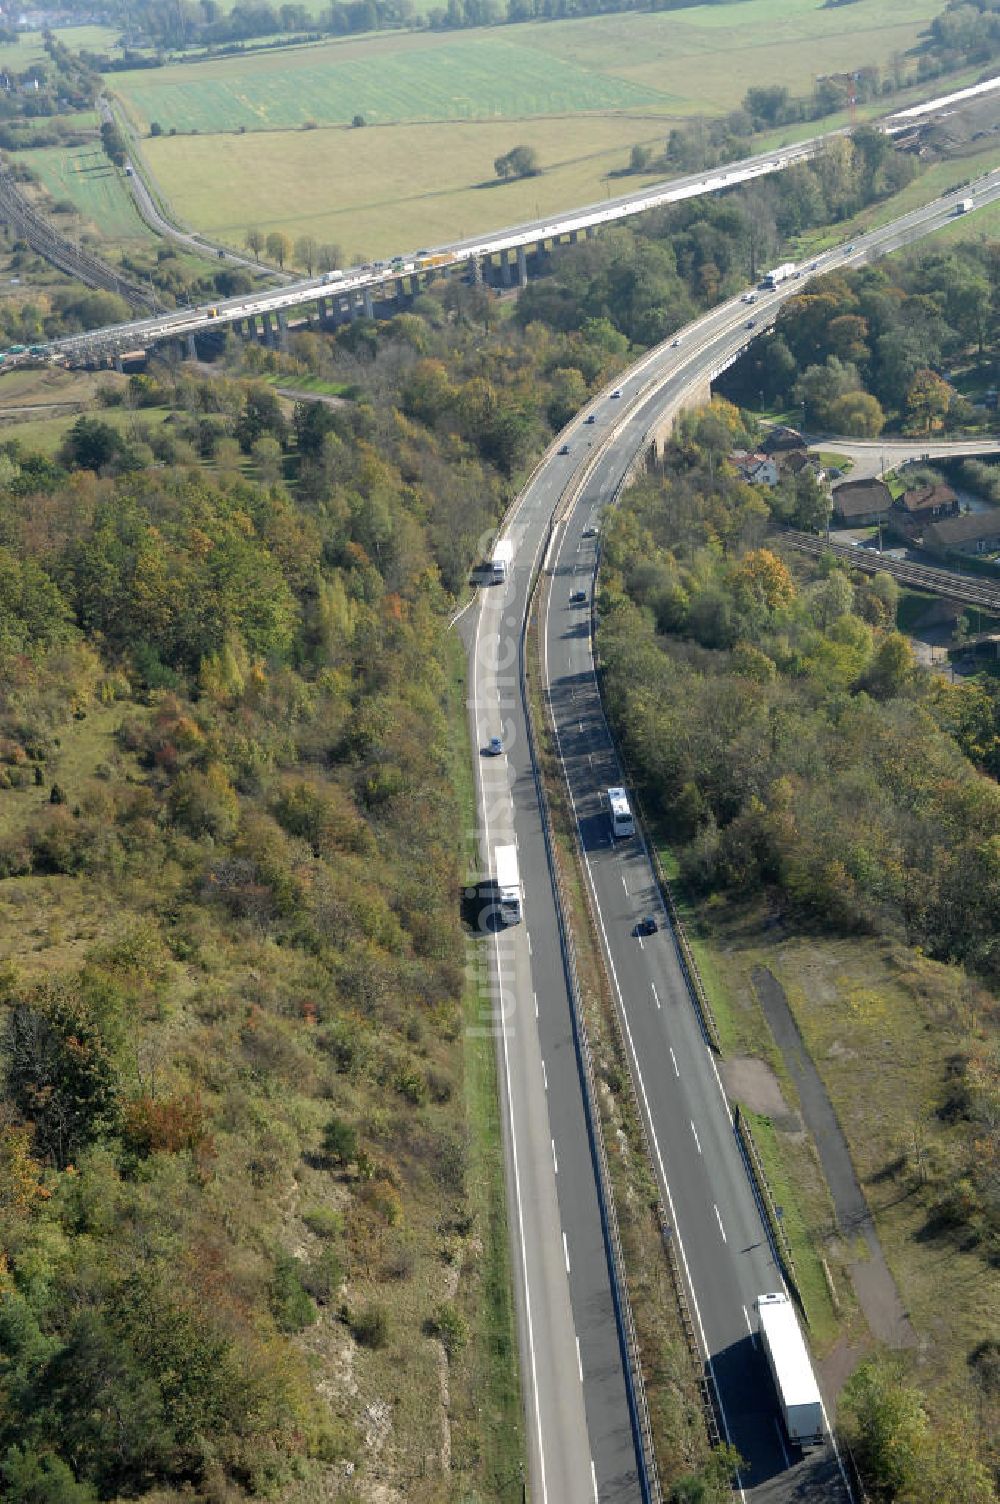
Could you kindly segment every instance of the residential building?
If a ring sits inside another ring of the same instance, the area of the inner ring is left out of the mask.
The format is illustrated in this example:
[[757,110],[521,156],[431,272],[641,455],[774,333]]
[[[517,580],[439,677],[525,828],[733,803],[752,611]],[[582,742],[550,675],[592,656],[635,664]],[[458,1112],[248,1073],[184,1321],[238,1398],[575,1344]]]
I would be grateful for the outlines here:
[[773,486],[778,482],[778,469],[775,460],[762,453],[737,450],[731,453],[729,457],[730,462],[742,477],[751,484]]
[[993,553],[1000,550],[1000,508],[994,508],[984,512],[972,512],[943,518],[926,526],[923,533],[923,546],[932,552],[978,554]]
[[960,505],[957,495],[950,486],[941,482],[907,490],[894,502],[894,508],[916,523],[924,524],[960,514]]
[[843,482],[834,487],[832,494],[833,504],[833,517],[836,524],[842,526],[863,526],[886,521],[889,515],[892,502],[891,492],[884,482],[876,478]]

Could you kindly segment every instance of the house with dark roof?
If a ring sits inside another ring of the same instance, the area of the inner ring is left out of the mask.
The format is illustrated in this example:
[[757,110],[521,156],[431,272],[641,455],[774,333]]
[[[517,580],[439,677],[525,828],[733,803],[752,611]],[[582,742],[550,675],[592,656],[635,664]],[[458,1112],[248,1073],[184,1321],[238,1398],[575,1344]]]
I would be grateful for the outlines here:
[[777,462],[782,473],[797,476],[807,470],[820,478],[824,473],[818,457],[804,449],[794,449],[787,451],[780,451],[777,455]]
[[923,544],[928,550],[942,554],[951,553],[983,554],[997,552],[1000,548],[1000,508],[993,508],[984,512],[972,512],[944,518],[928,525],[923,531]]
[[895,501],[894,508],[914,522],[923,524],[958,515],[960,510],[959,498],[952,488],[943,482],[907,490]]
[[768,433],[761,445],[763,452],[769,454],[796,449],[801,449],[805,447],[805,438],[795,429],[785,425],[775,425]]
[[884,521],[889,517],[892,501],[891,492],[884,482],[876,478],[843,482],[833,489],[833,516],[836,523],[842,526],[862,526]]

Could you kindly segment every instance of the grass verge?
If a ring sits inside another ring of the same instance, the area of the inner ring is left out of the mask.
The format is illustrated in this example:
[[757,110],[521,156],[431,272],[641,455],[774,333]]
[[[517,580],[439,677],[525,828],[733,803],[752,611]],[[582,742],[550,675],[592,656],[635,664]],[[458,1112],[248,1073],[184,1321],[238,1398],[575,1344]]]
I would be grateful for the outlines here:
[[[524,1443],[517,1340],[510,1260],[501,1127],[494,1039],[481,1031],[482,1011],[489,1001],[487,967],[470,939],[465,1005],[465,1103],[469,1145],[468,1197],[482,1252],[474,1278],[464,1280],[463,1314],[470,1332],[470,1342],[451,1372],[453,1463],[457,1470],[479,1482],[485,1498],[503,1502],[520,1500],[524,1471]],[[472,751],[465,708],[468,666],[460,642],[454,635],[450,700],[452,778],[458,790],[468,832],[465,855],[468,872],[475,869],[476,806],[471,768]]]

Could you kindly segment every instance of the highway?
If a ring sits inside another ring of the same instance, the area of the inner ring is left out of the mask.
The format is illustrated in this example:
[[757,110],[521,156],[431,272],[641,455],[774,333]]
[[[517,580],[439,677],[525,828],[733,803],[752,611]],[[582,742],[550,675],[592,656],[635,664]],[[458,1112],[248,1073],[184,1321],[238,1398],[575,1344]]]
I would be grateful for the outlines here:
[[[726,165],[638,189],[618,197],[476,237],[467,238],[426,251],[406,252],[399,258],[404,269],[428,270],[433,260],[439,270],[514,251],[544,241],[586,232],[648,210],[707,193],[718,192],[786,168],[816,154],[827,139],[845,132],[838,130],[801,142],[772,149]],[[202,307],[177,309],[157,317],[140,319],[51,341],[47,349],[70,360],[98,353],[120,353],[259,315],[285,313],[325,298],[376,296],[380,288],[408,273],[390,266],[349,268],[332,283],[318,277],[299,280],[278,289],[218,301]],[[920,115],[946,107],[972,96],[1000,89],[1000,77],[914,107]],[[888,116],[880,125],[891,132],[903,116]],[[136,187],[145,204],[149,194]],[[174,238],[183,233],[169,227]],[[146,207],[156,211],[150,199]]]
[[[547,564],[551,577],[542,626],[543,669],[606,963],[707,1369],[715,1383],[723,1431],[746,1459],[738,1493],[757,1504],[811,1500],[842,1504],[849,1495],[833,1445],[804,1456],[788,1452],[758,1346],[753,1300],[783,1283],[735,1139],[723,1087],[693,1009],[643,841],[610,843],[604,792],[621,778],[596,686],[590,609],[569,604],[570,590],[594,591],[598,541],[582,535],[615,500],[628,469],[644,455],[652,429],[734,359],[808,280],[837,266],[858,266],[948,224],[956,209],[951,195],[822,257],[752,307],[733,298],[643,358],[621,379],[618,396],[604,392],[560,435],[518,499],[504,531],[515,543],[515,565],[508,583],[482,590],[461,619],[471,658],[470,720],[477,750],[502,733],[504,754],[477,760],[482,871],[491,872],[497,842],[516,841],[524,888],[525,922],[489,935],[491,967],[505,1025],[497,1034],[532,1497],[547,1504],[605,1503],[642,1497],[589,1150],[554,900],[519,684],[519,644],[528,606],[527,587],[555,513],[559,518]],[[1000,169],[966,192],[980,206],[1000,197]],[[631,933],[637,919],[651,911],[659,916],[660,933],[641,939]]]

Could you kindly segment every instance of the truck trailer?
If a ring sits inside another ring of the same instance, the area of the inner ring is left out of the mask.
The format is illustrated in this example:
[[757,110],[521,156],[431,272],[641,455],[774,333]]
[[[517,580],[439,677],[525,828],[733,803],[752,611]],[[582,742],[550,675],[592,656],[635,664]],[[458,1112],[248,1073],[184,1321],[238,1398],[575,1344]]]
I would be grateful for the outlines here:
[[805,1447],[821,1444],[823,1440],[823,1407],[815,1376],[794,1309],[787,1295],[778,1292],[760,1295],[757,1304],[762,1342],[774,1383],[788,1436],[792,1442]]
[[498,541],[494,548],[490,564],[491,583],[502,583],[507,579],[512,565],[513,555],[513,541],[509,538],[505,538]]
[[954,211],[957,216],[971,211],[975,205],[973,199],[966,197],[959,201],[956,206]]
[[499,907],[501,916],[505,924],[515,924],[520,922],[522,917],[522,901],[516,845],[504,845],[495,847],[495,878],[499,896]]
[[759,284],[763,290],[773,290],[794,274],[796,267],[795,263],[784,263],[766,273]]

